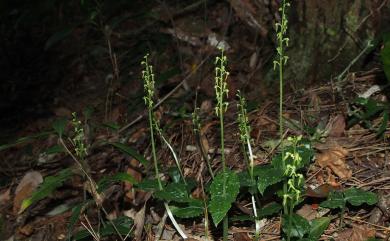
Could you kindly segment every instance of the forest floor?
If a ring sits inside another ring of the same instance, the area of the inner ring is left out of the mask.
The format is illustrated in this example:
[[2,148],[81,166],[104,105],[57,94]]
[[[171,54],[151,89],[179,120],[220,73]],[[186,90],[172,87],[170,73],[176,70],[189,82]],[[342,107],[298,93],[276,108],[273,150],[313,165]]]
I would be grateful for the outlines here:
[[[14,135],[20,139],[0,146],[1,173],[0,198],[0,240],[65,240],[71,232],[81,240],[94,240],[84,230],[90,226],[102,231],[95,240],[121,240],[108,222],[124,216],[132,220],[125,231],[130,233],[129,239],[146,240],[180,240],[180,236],[166,215],[163,204],[148,188],[139,188],[134,182],[140,183],[153,177],[152,150],[147,115],[144,107],[140,65],[129,70],[130,82],[122,82],[115,75],[115,63],[112,74],[92,90],[90,83],[98,78],[99,72],[82,78],[79,89],[77,80],[58,98],[51,117],[32,121]],[[388,90],[379,87],[385,76],[380,68],[374,67],[368,70],[349,72],[340,79],[336,78],[301,88],[287,82],[283,114],[284,136],[302,136],[310,141],[314,154],[309,165],[302,169],[305,179],[302,200],[294,211],[308,221],[327,216],[330,222],[318,240],[390,240],[390,171],[388,110]],[[212,170],[216,173],[222,169],[218,118],[215,114],[213,57],[219,53],[211,44],[193,47],[188,42],[179,47],[185,56],[180,67],[169,66],[169,57],[179,52],[175,45],[161,53],[152,53],[150,57],[160,75],[156,81],[158,86],[155,113],[166,138],[177,152],[184,176],[195,182],[189,193],[192,199],[206,200],[208,195],[205,190],[212,180],[205,158],[210,159]],[[231,74],[228,80],[229,104],[225,117],[225,153],[227,167],[237,173],[246,172],[248,166],[241,148],[237,117],[236,90],[241,89],[248,100],[248,112],[255,166],[264,166],[271,163],[273,156],[280,152],[279,120],[277,83],[264,83],[261,62],[272,58],[272,50],[262,59],[249,47],[239,52],[235,49],[240,41],[240,31],[232,37],[232,50],[227,52]],[[75,135],[71,112],[76,112],[84,131],[84,141],[88,151],[85,158],[91,178],[97,183],[104,178],[109,185],[98,205],[85,202],[97,197],[72,157],[64,149],[52,127],[57,119],[64,118],[68,120],[64,130],[65,142],[69,148]],[[249,192],[241,191],[229,212],[229,240],[251,240],[255,230]],[[192,218],[177,218],[178,223],[191,240],[212,240],[222,240],[222,224],[217,227],[203,214]],[[377,201],[371,205],[362,200],[356,205],[348,203],[340,220],[340,208],[324,208],[320,204],[335,193],[343,194],[352,188],[375,193]],[[263,217],[260,223],[261,241],[282,240],[282,219],[279,210]],[[174,181],[175,161],[166,145],[157,137],[157,153],[162,181]],[[282,202],[276,193],[277,183],[260,195],[258,201],[261,206]],[[199,108],[201,128],[196,132],[192,120],[194,106]],[[25,208],[23,200],[28,199],[35,192],[43,194]],[[130,183],[118,174],[127,174],[133,177]],[[72,174],[59,177],[65,170],[71,170]],[[46,190],[42,190],[42,184],[51,182]],[[205,221],[209,221],[209,230],[205,232]],[[106,145],[119,142],[125,146]],[[174,41],[186,41],[184,37]],[[206,153],[206,158],[199,149]]]

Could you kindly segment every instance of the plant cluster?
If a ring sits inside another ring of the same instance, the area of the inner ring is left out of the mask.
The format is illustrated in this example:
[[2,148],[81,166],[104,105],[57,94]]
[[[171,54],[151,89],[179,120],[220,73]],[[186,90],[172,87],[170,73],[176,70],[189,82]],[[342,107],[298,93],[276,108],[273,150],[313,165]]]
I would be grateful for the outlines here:
[[[280,89],[279,110],[280,144],[278,153],[273,156],[269,164],[255,166],[250,134],[251,130],[245,97],[238,91],[237,120],[243,156],[248,169],[238,173],[229,169],[225,161],[224,116],[230,104],[225,100],[229,92],[227,82],[229,74],[227,67],[227,58],[223,50],[215,60],[215,91],[216,99],[215,114],[219,120],[220,142],[220,161],[222,169],[214,172],[208,159],[204,157],[212,180],[203,187],[203,181],[201,185],[204,194],[202,199],[196,199],[190,194],[198,185],[193,179],[185,177],[181,167],[180,159],[174,148],[165,137],[162,129],[154,113],[155,76],[147,54],[141,63],[144,86],[144,101],[147,109],[152,161],[154,169],[154,179],[145,179],[139,183],[129,174],[119,173],[113,176],[104,178],[95,183],[88,170],[85,160],[88,154],[82,123],[74,113],[71,123],[73,127],[73,135],[65,136],[67,120],[58,120],[53,126],[61,145],[60,151],[64,151],[72,157],[90,184],[90,197],[73,208],[69,226],[69,237],[73,228],[87,207],[94,203],[107,215],[102,205],[105,191],[113,182],[124,181],[132,183],[135,188],[152,192],[155,199],[162,201],[166,212],[179,234],[185,239],[187,235],[177,223],[175,218],[187,218],[204,217],[205,234],[208,238],[209,226],[209,213],[216,228],[223,222],[223,239],[227,241],[229,221],[248,220],[255,222],[254,238],[258,240],[260,236],[260,220],[265,217],[275,215],[281,212],[281,227],[283,240],[296,240],[313,241],[318,240],[331,221],[330,217],[322,217],[309,221],[295,213],[295,208],[304,201],[305,180],[303,172],[310,163],[314,154],[310,141],[301,136],[290,136],[285,143],[283,139],[283,68],[289,58],[285,54],[285,48],[288,44],[287,31],[288,23],[286,11],[289,6],[288,1],[283,0],[280,8],[281,22],[276,24],[277,38],[277,56],[273,67],[278,70]],[[75,234],[73,238],[77,240],[91,235],[95,241],[106,235],[117,235],[122,241],[131,233],[132,220],[126,217],[119,217],[115,220],[101,221],[103,228],[99,229],[92,226],[84,216],[84,231]],[[327,199],[321,203],[321,207],[333,209],[337,208],[341,209],[340,226],[343,222],[343,215],[348,203],[355,206],[365,203],[371,205],[377,202],[376,194],[352,188],[341,192],[332,192]],[[48,176],[36,193],[23,203],[23,211],[31,205],[49,195],[75,173],[70,169],[65,169],[55,176]],[[160,139],[162,144],[167,146],[175,161],[177,167],[168,169],[169,179],[163,179],[156,153],[156,136]],[[234,216],[228,214],[233,204],[238,198],[244,198],[249,195],[252,208],[252,216]],[[145,166],[150,166],[147,159],[125,144],[118,142],[106,142],[106,143],[135,158]],[[195,107],[192,117],[195,133],[200,132],[201,122],[198,111]],[[355,111],[353,116],[364,120],[372,116],[372,113]],[[279,201],[266,203],[262,196],[268,196],[276,193]],[[374,114],[388,109],[376,106]],[[72,148],[68,148],[65,137],[72,143]],[[374,104],[369,101],[367,108]]]

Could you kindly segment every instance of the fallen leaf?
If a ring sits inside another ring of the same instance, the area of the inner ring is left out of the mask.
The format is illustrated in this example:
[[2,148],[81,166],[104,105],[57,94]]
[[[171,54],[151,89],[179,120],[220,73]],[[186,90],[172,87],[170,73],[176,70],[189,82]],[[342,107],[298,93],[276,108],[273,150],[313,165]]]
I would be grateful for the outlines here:
[[336,241],[365,241],[369,239],[370,238],[375,237],[375,229],[370,227],[366,225],[353,225],[352,229],[347,229],[339,233],[338,237],[337,237]]
[[13,211],[16,215],[20,209],[22,203],[24,199],[29,198],[31,195],[43,181],[43,177],[42,176],[39,172],[35,171],[31,171],[31,172],[26,173],[24,177],[22,178],[15,191],[15,196],[13,204]]
[[136,214],[134,220],[135,227],[134,236],[135,237],[134,240],[139,241],[141,241],[143,228],[145,223],[145,204]]
[[[142,174],[133,168],[131,167],[138,167],[139,165],[139,161],[133,158],[130,161],[130,166],[127,170],[127,173],[131,175],[137,182],[140,182],[142,179]],[[126,191],[126,196],[129,200],[130,201],[134,200],[135,196],[135,192],[133,189],[133,184],[128,182],[125,182],[124,185],[124,191]]]
[[307,187],[306,192],[306,196],[310,197],[321,198],[326,198],[332,190],[333,191],[338,190],[342,187],[339,185],[335,186],[330,184],[331,183],[325,183],[313,189],[311,187]]
[[325,150],[320,154],[316,158],[319,165],[323,168],[329,168],[338,176],[342,179],[348,179],[352,176],[352,172],[347,164],[346,165],[345,159],[348,154],[348,150],[344,148],[339,146],[336,146],[329,149]]
[[318,211],[315,209],[313,209],[312,205],[304,204],[298,211],[297,209],[297,214],[298,214],[308,220],[312,220],[318,217]]
[[10,190],[9,187],[6,191],[0,194],[0,203],[3,204],[10,201],[11,197],[10,196]]
[[19,228],[18,227],[18,232],[23,235],[25,236],[29,236],[33,233],[34,229],[33,229],[32,225],[28,224],[24,226],[23,226]]
[[248,234],[248,233],[237,232],[233,234],[233,240],[236,241],[251,241],[252,239]]
[[328,136],[331,137],[341,137],[344,133],[346,126],[346,124],[344,116],[342,114],[338,114],[337,116],[330,121],[327,128],[328,128],[329,132]]

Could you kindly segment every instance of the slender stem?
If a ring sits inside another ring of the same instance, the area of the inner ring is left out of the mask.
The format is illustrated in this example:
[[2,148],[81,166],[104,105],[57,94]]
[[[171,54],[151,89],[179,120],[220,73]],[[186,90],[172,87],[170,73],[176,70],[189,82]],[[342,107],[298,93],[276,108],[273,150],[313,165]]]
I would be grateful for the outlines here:
[[225,174],[226,168],[225,160],[224,145],[224,132],[223,111],[223,107],[221,106],[219,110],[220,110],[220,126],[221,144],[221,159],[222,163],[223,171]]
[[161,190],[163,189],[160,178],[159,174],[158,165],[157,161],[155,144],[154,133],[153,117],[153,113],[151,108],[148,109],[149,122],[151,139],[152,151],[154,165],[155,171],[155,175],[158,182],[159,188]]
[[228,241],[228,215],[225,215],[224,219],[223,220],[223,241]]
[[291,237],[292,220],[293,208],[294,208],[294,204],[291,200],[290,204],[290,208],[288,218],[289,216],[288,225],[288,230],[287,237],[287,241],[290,241]]

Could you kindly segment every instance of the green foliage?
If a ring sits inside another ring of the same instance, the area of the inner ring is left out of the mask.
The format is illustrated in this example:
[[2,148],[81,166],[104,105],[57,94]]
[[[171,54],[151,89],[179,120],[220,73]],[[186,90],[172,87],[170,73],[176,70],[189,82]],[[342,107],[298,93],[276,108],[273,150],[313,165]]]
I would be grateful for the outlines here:
[[73,118],[72,120],[72,124],[74,128],[74,135],[72,139],[72,141],[73,147],[77,157],[83,160],[87,154],[88,154],[87,149],[85,142],[85,134],[84,129],[80,120],[79,121],[75,112],[73,113],[72,114]]
[[141,163],[146,167],[148,166],[148,162],[145,157],[138,153],[136,150],[125,144],[117,142],[113,142],[111,143],[107,143],[115,147],[122,152],[128,155],[129,155],[137,160]]
[[390,81],[390,33],[388,33],[384,35],[383,42],[383,47],[381,50],[380,55],[383,66],[384,71],[387,78],[388,82]]
[[[133,220],[130,218],[125,216],[121,216],[116,219],[112,221],[112,223],[108,222],[101,228],[99,234],[96,229],[95,231],[99,236],[100,237],[105,237],[118,234],[125,236],[132,232],[131,231],[133,224]],[[87,230],[82,230],[75,234],[73,237],[74,240],[81,240],[87,238],[91,236],[91,233]]]
[[262,206],[262,207],[259,211],[259,217],[261,218],[271,216],[276,214],[279,213],[282,208],[282,207],[279,203],[273,202],[272,202]]
[[66,126],[68,121],[67,120],[62,118],[63,119],[58,119],[53,122],[52,126],[53,128],[56,132],[59,137],[62,138],[63,132],[64,134],[65,128]]
[[49,176],[45,177],[43,182],[40,185],[37,190],[33,192],[31,197],[27,199],[23,200],[21,207],[20,213],[24,211],[27,208],[38,201],[47,197],[53,193],[58,187],[62,186],[64,182],[70,178],[73,174],[73,172],[69,169],[64,169],[54,176]]
[[197,217],[203,214],[204,212],[204,205],[202,201],[194,199],[188,199],[185,206],[170,206],[173,214],[178,217],[181,218],[190,218]]
[[284,175],[282,170],[278,168],[276,168],[270,165],[267,165],[262,168],[263,169],[259,169],[255,172],[255,176],[258,176],[257,187],[260,193],[263,195],[266,188],[272,185],[282,181],[284,179]]
[[159,190],[154,193],[154,196],[160,199],[167,201],[183,202],[187,202],[189,198],[186,185],[183,183],[169,183],[163,190]]
[[378,199],[375,193],[370,192],[355,188],[352,188],[345,190],[342,192],[335,192],[335,191],[330,193],[326,201],[324,201],[320,204],[322,207],[334,209],[335,208],[344,208],[347,203],[348,203],[354,206],[359,206],[365,203],[369,205],[373,205],[373,204],[377,203]]
[[230,208],[232,203],[235,201],[237,196],[239,192],[239,181],[238,177],[233,171],[227,170],[226,172],[222,172],[217,174],[211,184],[210,189],[211,199],[209,207],[209,210],[213,219],[215,226],[217,226],[220,222],[226,215]]
[[63,146],[59,145],[55,145],[51,147],[47,149],[46,148],[46,152],[45,150],[44,153],[49,155],[52,154],[60,153],[65,152],[65,150]]
[[138,183],[137,180],[134,179],[134,177],[127,173],[123,173],[117,173],[112,176],[106,176],[101,179],[98,183],[97,186],[97,191],[100,193],[109,187],[112,183],[120,181],[121,182],[127,182],[132,184],[136,184]]
[[48,137],[51,133],[52,135],[52,131],[48,131],[40,133],[33,135],[24,137],[17,139],[17,140],[7,144],[0,145],[0,152],[8,149],[23,143],[26,143],[34,140],[43,138]]
[[72,235],[73,230],[75,225],[79,219],[85,208],[90,205],[95,201],[91,200],[86,200],[78,204],[72,208],[72,214],[69,220],[68,229],[68,240],[70,240],[70,238]]
[[311,228],[309,232],[308,238],[314,240],[319,240],[320,236],[322,235],[329,225],[331,220],[330,218],[326,217],[322,217],[315,219],[310,222]]
[[[156,179],[144,179],[139,183],[135,185],[135,187],[141,190],[148,191],[155,191],[160,189],[160,182]],[[165,182],[161,181],[161,186],[163,187],[165,186]]]
[[378,199],[375,193],[355,188],[351,188],[340,192],[336,192],[334,191],[330,193],[326,201],[324,201],[319,205],[322,207],[333,209],[337,208],[341,208],[340,217],[340,227],[343,226],[343,222],[345,209],[347,204],[348,203],[354,206],[359,206],[365,203],[369,205],[373,205],[373,204],[377,203]]
[[317,241],[329,225],[331,220],[327,217],[323,217],[309,221],[297,214],[293,214],[291,215],[283,215],[282,222],[282,228],[285,233],[290,232],[290,236],[293,238],[297,238],[302,241]]
[[144,88],[145,94],[144,98],[145,104],[148,110],[148,115],[150,134],[152,148],[152,152],[155,174],[157,180],[159,185],[159,189],[162,190],[162,186],[160,178],[156,153],[154,130],[156,120],[153,112],[154,100],[153,102],[155,81],[154,78],[153,67],[149,64],[148,59],[148,55],[144,55],[144,60],[140,64],[145,68],[142,72],[142,78],[144,82]]
[[282,228],[284,232],[285,233],[289,233],[291,237],[294,237],[303,238],[306,233],[307,235],[310,231],[310,223],[304,218],[297,214],[292,213],[294,214],[284,215],[283,214],[282,223]]
[[[367,128],[376,132],[378,136],[382,135],[385,132],[389,118],[389,113],[390,107],[389,103],[380,102],[370,98],[359,97],[354,100],[350,106],[348,113],[349,118],[348,125],[350,127],[356,124],[361,123]],[[375,129],[372,124],[373,119],[379,116],[382,116],[382,120],[380,126]]]

